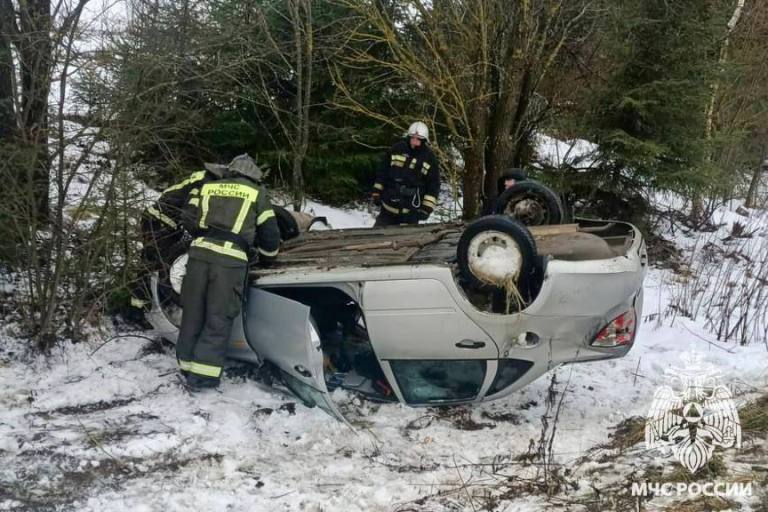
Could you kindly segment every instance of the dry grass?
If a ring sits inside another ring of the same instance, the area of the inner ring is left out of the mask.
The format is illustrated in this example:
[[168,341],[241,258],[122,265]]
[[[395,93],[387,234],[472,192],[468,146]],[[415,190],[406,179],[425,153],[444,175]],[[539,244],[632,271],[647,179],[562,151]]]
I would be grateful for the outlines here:
[[611,436],[611,441],[603,447],[620,451],[620,452],[639,443],[644,441],[645,437],[645,429],[646,419],[639,416],[635,416],[626,419],[617,425],[615,431]]
[[720,497],[708,496],[704,496],[697,499],[684,501],[670,506],[667,510],[678,512],[712,512],[728,510],[737,510],[741,507],[739,504]]
[[759,235],[764,228],[762,218],[753,216],[746,224],[732,225],[730,234],[724,238],[722,232],[703,233],[689,255],[682,272],[678,272],[672,285],[673,299],[666,314],[673,321],[678,316],[704,320],[705,326],[715,333],[718,341],[735,341],[741,344],[756,343],[768,343],[768,238]]
[[673,467],[669,472],[665,472],[661,480],[662,483],[671,482],[669,483],[685,482],[712,481],[720,477],[726,476],[728,472],[723,457],[720,453],[715,453],[705,466],[701,467],[695,474],[691,474],[689,470],[684,467],[677,462],[673,463]]
[[739,416],[743,432],[753,434],[764,436],[768,433],[768,394],[763,396],[739,409]]

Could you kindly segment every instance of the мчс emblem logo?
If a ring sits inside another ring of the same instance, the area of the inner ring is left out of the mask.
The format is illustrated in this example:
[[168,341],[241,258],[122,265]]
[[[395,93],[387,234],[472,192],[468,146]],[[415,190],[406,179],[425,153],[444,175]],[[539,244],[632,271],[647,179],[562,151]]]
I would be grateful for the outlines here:
[[699,353],[684,353],[681,357],[683,367],[670,367],[665,373],[669,384],[657,388],[647,419],[645,429],[645,440],[647,449],[668,447],[680,463],[693,474],[711,459],[716,445],[725,448],[741,446],[741,428],[738,415],[730,390],[720,383],[720,372],[715,366],[704,361]]

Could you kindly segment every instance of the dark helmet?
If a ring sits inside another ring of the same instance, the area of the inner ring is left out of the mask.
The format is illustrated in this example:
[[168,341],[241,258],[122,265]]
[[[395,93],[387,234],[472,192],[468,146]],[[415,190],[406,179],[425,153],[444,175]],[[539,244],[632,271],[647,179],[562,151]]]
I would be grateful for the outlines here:
[[508,168],[503,170],[502,169],[497,185],[499,194],[504,191],[504,182],[509,179],[513,179],[517,182],[527,180],[527,174],[524,169],[520,168]]
[[263,178],[264,174],[260,167],[256,163],[253,158],[247,154],[243,154],[235,157],[228,165],[228,169],[230,173],[238,174],[247,177],[255,182],[259,182]]
[[227,165],[212,163],[204,163],[204,169],[210,173],[217,178],[222,178],[227,175],[228,167]]

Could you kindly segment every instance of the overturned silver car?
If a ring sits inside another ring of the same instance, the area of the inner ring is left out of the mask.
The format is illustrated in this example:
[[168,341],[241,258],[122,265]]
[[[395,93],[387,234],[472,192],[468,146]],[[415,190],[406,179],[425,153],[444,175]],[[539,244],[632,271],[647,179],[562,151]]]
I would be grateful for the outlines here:
[[[647,265],[646,245],[638,229],[628,223],[577,219],[575,224],[527,227],[504,215],[484,217],[470,224],[456,223],[373,229],[331,230],[305,233],[286,242],[276,266],[252,270],[242,313],[231,334],[229,356],[234,359],[263,364],[304,402],[337,413],[329,392],[341,387],[377,400],[399,401],[412,406],[456,404],[498,399],[534,380],[558,364],[622,357],[631,349],[642,307],[642,285]],[[154,306],[147,319],[164,338],[175,342],[180,318],[177,298],[186,260],[181,256],[171,270],[170,284],[153,280]]]

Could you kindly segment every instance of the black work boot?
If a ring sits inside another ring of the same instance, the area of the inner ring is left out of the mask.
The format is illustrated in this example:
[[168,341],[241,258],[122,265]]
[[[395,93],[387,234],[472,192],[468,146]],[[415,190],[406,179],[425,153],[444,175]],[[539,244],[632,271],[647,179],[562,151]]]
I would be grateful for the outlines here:
[[210,389],[217,388],[220,383],[220,379],[211,377],[202,376],[191,373],[187,373],[186,376],[185,375],[187,384],[191,391],[200,391],[206,389]]

